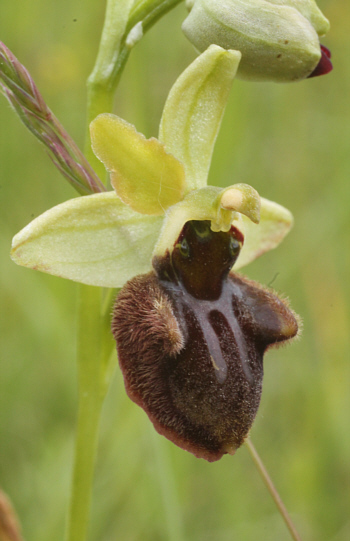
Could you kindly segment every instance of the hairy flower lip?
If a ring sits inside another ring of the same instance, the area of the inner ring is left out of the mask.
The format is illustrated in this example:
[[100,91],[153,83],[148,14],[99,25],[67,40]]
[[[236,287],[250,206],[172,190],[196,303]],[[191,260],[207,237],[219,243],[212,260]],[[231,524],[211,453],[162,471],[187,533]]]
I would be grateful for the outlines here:
[[321,44],[320,46],[321,50],[321,57],[319,62],[316,67],[312,72],[307,78],[310,78],[327,74],[333,70],[333,66],[331,60],[330,61],[331,55],[331,51],[326,47]]
[[145,411],[157,431],[182,449],[210,462],[217,461],[226,453],[232,454],[242,445],[255,419],[259,406],[262,388],[264,353],[268,348],[287,341],[298,333],[298,321],[286,302],[262,286],[228,270],[235,262],[237,246],[232,245],[231,239],[243,240],[242,235],[233,226],[231,232],[211,232],[209,220],[204,226],[196,220],[185,224],[172,252],[153,260],[153,271],[135,277],[126,283],[117,297],[112,316],[112,332],[116,340],[119,360],[128,396]]

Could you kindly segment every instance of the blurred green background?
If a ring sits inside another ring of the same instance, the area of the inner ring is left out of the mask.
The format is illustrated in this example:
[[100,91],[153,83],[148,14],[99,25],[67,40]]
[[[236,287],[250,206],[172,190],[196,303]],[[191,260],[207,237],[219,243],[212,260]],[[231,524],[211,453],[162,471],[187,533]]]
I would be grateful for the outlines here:
[[[256,84],[235,81],[215,152],[210,178],[212,184],[250,183],[264,196],[287,206],[295,215],[295,227],[283,245],[243,270],[248,276],[272,287],[289,297],[292,305],[305,321],[302,340],[266,355],[264,388],[261,406],[251,436],[305,541],[346,541],[350,539],[350,470],[349,257],[350,241],[350,86],[349,39],[350,7],[347,0],[322,0],[318,3],[332,23],[331,33],[323,41],[333,52],[334,71],[328,76],[288,85]],[[67,508],[77,402],[75,356],[76,284],[15,266],[9,258],[11,237],[31,220],[49,208],[76,195],[0,95],[0,178],[1,356],[0,379],[0,485],[11,497],[20,516],[26,541],[61,541]],[[97,462],[90,537],[91,541],[170,541],[177,526],[185,541],[286,541],[290,538],[245,448],[211,465],[192,456],[155,434],[144,412],[126,398],[119,369],[105,405]],[[104,2],[88,0],[29,0],[1,0],[0,37],[31,73],[50,107],[82,147],[83,143],[85,107],[85,81],[94,63],[104,15]],[[182,71],[196,55],[180,30],[186,11],[182,4],[160,21],[133,50],[117,95],[115,110],[148,136],[155,135],[168,89]]]

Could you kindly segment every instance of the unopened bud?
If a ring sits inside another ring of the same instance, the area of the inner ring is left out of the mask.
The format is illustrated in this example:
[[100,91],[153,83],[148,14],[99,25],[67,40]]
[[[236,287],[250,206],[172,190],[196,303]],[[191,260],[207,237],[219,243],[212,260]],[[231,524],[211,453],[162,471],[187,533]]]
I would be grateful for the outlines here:
[[243,55],[239,66],[237,76],[249,80],[263,80],[279,82],[287,82],[300,80],[312,75],[322,60],[322,69],[313,74],[325,74],[333,68],[329,60],[325,69],[318,36],[325,35],[329,28],[329,23],[317,6],[314,0],[188,0],[187,7],[191,10],[183,25],[183,32],[199,51],[203,51],[212,43],[227,49],[239,50]]

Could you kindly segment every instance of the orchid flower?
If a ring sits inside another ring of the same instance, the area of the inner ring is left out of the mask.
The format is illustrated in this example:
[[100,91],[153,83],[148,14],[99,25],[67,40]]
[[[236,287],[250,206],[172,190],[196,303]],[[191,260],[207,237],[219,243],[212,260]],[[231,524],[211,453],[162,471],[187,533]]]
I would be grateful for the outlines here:
[[236,271],[279,244],[292,226],[292,216],[287,209],[263,198],[250,186],[238,183],[225,188],[207,186],[208,171],[215,142],[231,86],[241,59],[241,53],[211,44],[180,76],[169,93],[162,116],[158,138],[147,139],[130,124],[113,114],[100,114],[91,124],[92,149],[109,171],[114,191],[84,196],[58,205],[32,221],[13,238],[12,258],[18,264],[89,285],[123,289],[117,297],[112,324],[127,391],[130,397],[144,408],[158,431],[183,448],[207,460],[216,460],[226,453],[233,453],[247,435],[256,414],[261,394],[263,353],[269,346],[289,339],[297,333],[297,321],[287,304],[272,293],[229,271],[234,263]]
[[279,244],[291,228],[292,216],[288,210],[275,203],[259,197],[256,191],[247,185],[238,184],[224,189],[207,186],[207,177],[214,145],[228,96],[240,59],[240,52],[226,51],[218,46],[211,46],[191,64],[175,83],[165,105],[160,126],[159,139],[152,138],[148,140],[127,122],[112,114],[101,114],[91,125],[92,146],[111,174],[111,181],[116,191],[95,194],[70,200],[51,209],[34,220],[14,237],[11,256],[17,264],[90,285],[118,288],[134,275],[146,272],[151,269],[152,254],[172,246],[185,222],[194,219],[211,221],[213,230],[228,230],[233,222],[245,235],[245,244],[234,268],[239,269]]

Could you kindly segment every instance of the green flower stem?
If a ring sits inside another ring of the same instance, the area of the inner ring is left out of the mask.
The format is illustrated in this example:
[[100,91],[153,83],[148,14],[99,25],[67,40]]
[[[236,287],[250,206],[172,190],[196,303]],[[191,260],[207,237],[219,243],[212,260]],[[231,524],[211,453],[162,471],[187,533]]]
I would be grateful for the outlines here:
[[[116,356],[111,359],[112,342],[109,327],[110,309],[110,295],[99,288],[80,286],[77,361],[78,359],[79,404],[75,453],[72,482],[71,498],[66,541],[85,541],[87,537],[92,491],[93,474],[101,412],[103,404],[115,366]],[[106,16],[96,63],[87,83],[87,131],[85,149],[85,155],[93,168],[102,180],[106,175],[104,166],[93,154],[90,143],[89,124],[98,114],[112,111],[115,90],[131,49],[137,40],[128,40],[129,31],[138,23],[142,22],[143,29],[141,35],[156,22],[159,18],[182,0],[146,0],[139,2],[132,13],[133,0],[107,0]]]
[[[106,14],[96,63],[87,83],[87,123],[86,146],[86,157],[100,178],[105,178],[105,168],[93,153],[90,145],[89,124],[99,114],[112,111],[115,91],[130,52],[132,48],[145,33],[160,18],[183,0],[144,0],[136,4],[132,10],[132,0],[107,0]],[[142,30],[138,37],[128,40],[131,31],[138,23],[142,23]]]
[[79,402],[74,468],[74,473],[72,483],[72,487],[70,511],[66,541],[86,541],[87,535],[91,503],[92,487],[95,457],[99,423],[102,404],[102,401],[93,396],[87,394],[85,397],[81,396]]
[[106,12],[105,19],[96,62],[92,72],[87,82],[87,129],[85,147],[86,157],[97,173],[101,178],[105,178],[106,174],[104,166],[96,157],[92,151],[90,143],[89,126],[90,123],[99,113],[112,111],[115,86],[113,83],[113,72],[118,61],[119,57],[121,40],[128,20],[132,2],[131,0],[107,0]]
[[104,311],[101,310],[103,289],[95,287],[81,285],[79,292],[79,310],[77,356],[78,364],[79,400],[75,454],[73,470],[70,507],[66,539],[68,541],[86,541],[87,535],[91,500],[94,465],[102,406],[113,374],[116,358],[111,356],[113,345],[109,329],[109,322],[110,304],[104,299]]
[[262,479],[271,495],[294,541],[302,541],[281,498],[268,473],[262,461],[253,444],[249,438],[245,439],[245,444],[262,478]]
[[167,541],[184,541],[185,538],[183,530],[183,525],[181,509],[179,502],[173,470],[169,457],[167,447],[168,442],[162,437],[157,434],[153,427],[150,427],[153,439],[155,454],[157,470],[162,496],[162,500],[164,508],[164,512],[167,525]]
[[147,31],[160,18],[168,12],[183,0],[143,0],[135,5],[135,7],[131,10],[126,32],[126,36],[130,31],[138,22],[142,21],[143,31]]

